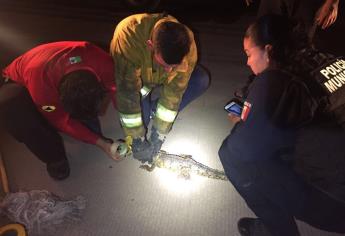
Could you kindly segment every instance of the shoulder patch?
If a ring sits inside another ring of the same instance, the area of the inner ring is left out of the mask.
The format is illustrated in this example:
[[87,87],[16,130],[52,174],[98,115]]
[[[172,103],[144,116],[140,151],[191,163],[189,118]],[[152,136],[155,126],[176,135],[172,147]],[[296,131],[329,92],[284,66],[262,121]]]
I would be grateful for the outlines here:
[[318,82],[323,88],[325,92],[329,95],[339,91],[340,90],[344,88],[345,80],[345,61],[344,57],[339,57],[327,63],[326,63],[317,69],[311,72],[312,75]]
[[57,108],[55,106],[51,105],[44,105],[43,107],[42,105],[42,110],[43,110],[47,112],[52,112]]
[[70,57],[69,60],[70,64],[73,64],[80,63],[82,60],[80,56],[73,56],[75,57]]
[[241,115],[241,119],[242,121],[246,121],[247,118],[250,112],[252,105],[252,104],[246,101],[245,100],[243,107]]

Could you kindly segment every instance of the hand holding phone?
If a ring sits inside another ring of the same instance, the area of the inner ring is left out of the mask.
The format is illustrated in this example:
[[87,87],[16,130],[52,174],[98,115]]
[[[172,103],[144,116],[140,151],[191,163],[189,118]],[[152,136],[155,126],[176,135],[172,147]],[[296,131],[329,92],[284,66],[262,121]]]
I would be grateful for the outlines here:
[[233,115],[232,113],[228,113],[227,117],[231,124],[235,125],[237,123],[241,121],[241,117],[239,116]]
[[238,117],[240,117],[242,112],[242,106],[238,103],[234,101],[230,101],[229,103],[225,105],[224,109],[229,113]]

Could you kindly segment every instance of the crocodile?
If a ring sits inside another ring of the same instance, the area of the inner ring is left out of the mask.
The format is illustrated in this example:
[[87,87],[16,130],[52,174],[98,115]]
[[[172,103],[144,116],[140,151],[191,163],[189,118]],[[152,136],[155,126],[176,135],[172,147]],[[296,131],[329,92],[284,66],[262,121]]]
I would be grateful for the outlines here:
[[165,152],[167,151],[160,150],[154,158],[152,163],[150,164],[141,165],[140,168],[144,169],[151,172],[157,167],[159,168],[163,168],[179,173],[179,176],[189,180],[191,173],[196,174],[202,176],[208,177],[209,178],[223,180],[228,180],[224,172],[224,171],[219,170],[211,168],[193,159],[191,155],[183,155],[185,154],[178,155]]

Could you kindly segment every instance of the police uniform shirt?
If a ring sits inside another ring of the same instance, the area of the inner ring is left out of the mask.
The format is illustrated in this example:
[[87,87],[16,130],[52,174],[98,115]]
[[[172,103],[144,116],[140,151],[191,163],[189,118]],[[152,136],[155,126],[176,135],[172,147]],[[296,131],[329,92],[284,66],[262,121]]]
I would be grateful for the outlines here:
[[292,145],[295,139],[295,134],[294,130],[281,128],[272,121],[272,116],[286,85],[290,78],[289,75],[277,70],[270,70],[259,74],[254,80],[252,84],[246,101],[247,105],[246,117],[242,117],[240,122],[224,142],[226,142],[226,146],[229,153],[229,158],[238,158],[242,161],[246,162],[266,159],[274,156],[274,155],[280,148]]

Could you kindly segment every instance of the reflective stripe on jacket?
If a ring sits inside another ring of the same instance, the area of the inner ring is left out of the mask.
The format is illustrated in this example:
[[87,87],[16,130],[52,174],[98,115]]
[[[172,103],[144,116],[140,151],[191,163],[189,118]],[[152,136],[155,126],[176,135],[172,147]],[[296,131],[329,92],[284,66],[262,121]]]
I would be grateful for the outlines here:
[[110,50],[115,62],[115,74],[117,86],[117,107],[120,113],[121,124],[126,134],[135,137],[143,136],[145,131],[141,117],[141,108],[140,104],[141,96],[146,96],[153,87],[162,85],[161,93],[158,103],[157,112],[154,121],[154,126],[162,133],[168,133],[176,117],[180,102],[188,84],[189,79],[197,61],[197,51],[192,31],[188,29],[192,43],[189,54],[188,53],[179,67],[173,69],[170,73],[166,73],[163,68],[154,64],[152,53],[146,44],[150,37],[155,26],[164,21],[169,21],[178,22],[175,18],[171,16],[162,14],[137,14],[128,17],[121,21],[116,27],[112,41]]

